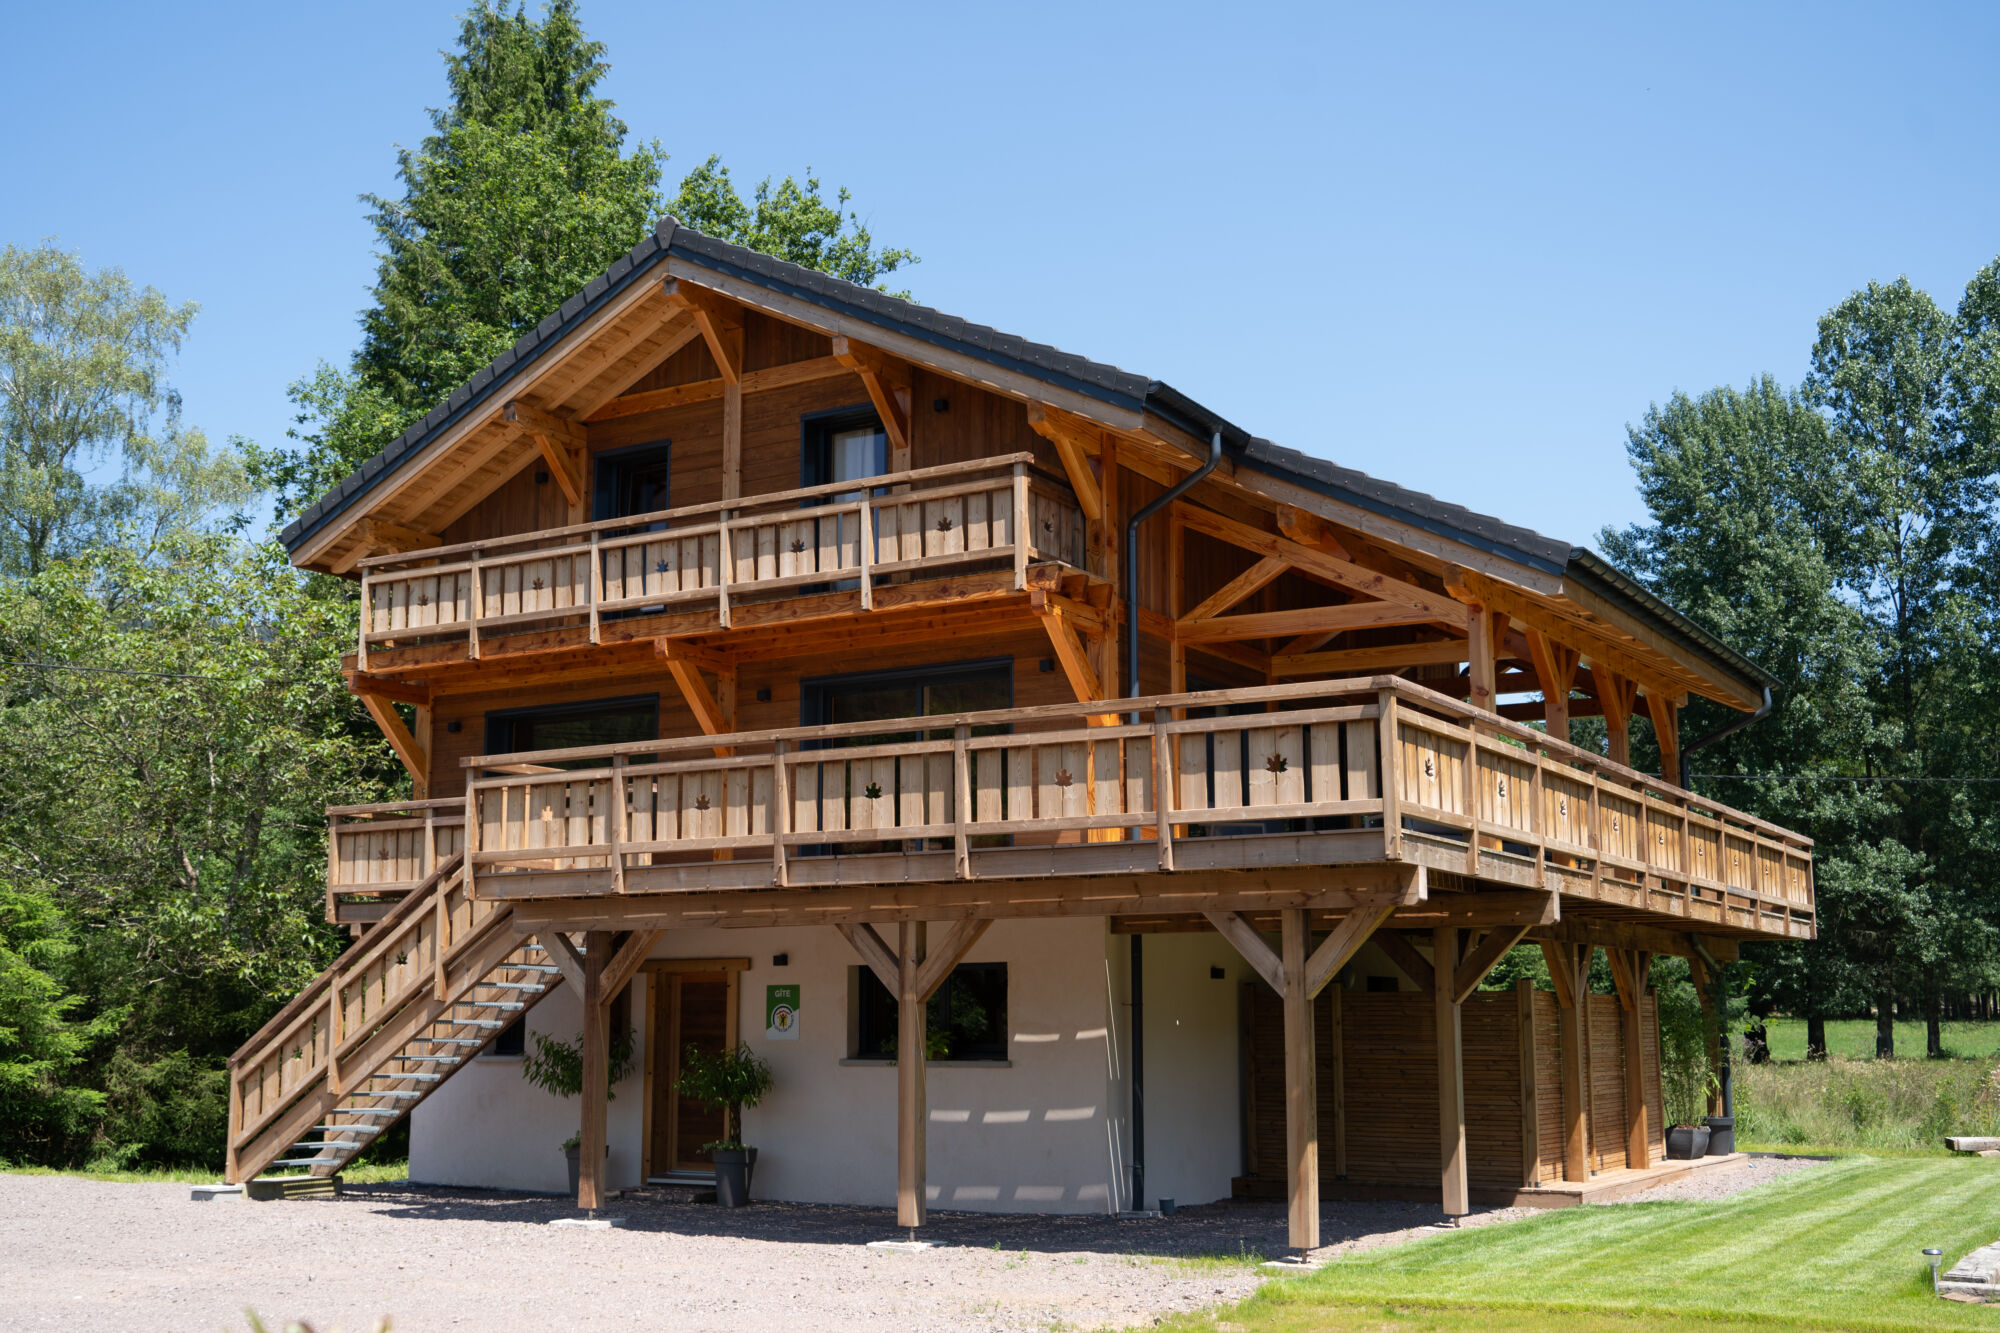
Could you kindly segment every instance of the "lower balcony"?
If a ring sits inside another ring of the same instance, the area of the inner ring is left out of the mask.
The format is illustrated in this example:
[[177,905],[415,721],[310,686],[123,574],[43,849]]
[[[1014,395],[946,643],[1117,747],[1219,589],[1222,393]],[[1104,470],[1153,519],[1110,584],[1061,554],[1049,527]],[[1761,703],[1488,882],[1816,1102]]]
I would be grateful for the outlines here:
[[1807,939],[1814,931],[1811,841],[1394,676],[1124,700],[1113,717],[1097,702],[472,758],[464,800],[331,810],[330,897],[337,920],[361,921],[463,849],[475,898],[522,901],[730,892],[1145,877],[1155,902],[1198,873],[1404,862],[1425,867],[1433,889],[1523,889],[1604,917],[1730,935]]

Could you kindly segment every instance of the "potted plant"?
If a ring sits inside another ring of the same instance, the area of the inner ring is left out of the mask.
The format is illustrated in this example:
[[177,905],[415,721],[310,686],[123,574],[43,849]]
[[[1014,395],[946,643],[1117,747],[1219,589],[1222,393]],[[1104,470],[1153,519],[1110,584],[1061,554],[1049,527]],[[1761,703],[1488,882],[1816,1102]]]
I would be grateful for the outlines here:
[[741,1115],[744,1108],[757,1105],[771,1089],[773,1081],[769,1066],[742,1043],[734,1049],[711,1054],[689,1045],[683,1056],[682,1071],[674,1086],[678,1092],[723,1113],[723,1137],[702,1147],[711,1154],[716,1174],[718,1203],[728,1208],[747,1205],[757,1151],[741,1143]]
[[[533,1033],[534,1050],[525,1056],[522,1067],[524,1077],[532,1084],[554,1095],[566,1098],[578,1096],[582,1089],[582,1035],[570,1041],[551,1038],[541,1033]],[[609,1089],[632,1073],[636,1044],[633,1032],[628,1029],[612,1040],[609,1046],[607,1099],[616,1097]],[[580,1133],[565,1140],[561,1146],[567,1160],[569,1193],[573,1197],[578,1193],[580,1178]]]

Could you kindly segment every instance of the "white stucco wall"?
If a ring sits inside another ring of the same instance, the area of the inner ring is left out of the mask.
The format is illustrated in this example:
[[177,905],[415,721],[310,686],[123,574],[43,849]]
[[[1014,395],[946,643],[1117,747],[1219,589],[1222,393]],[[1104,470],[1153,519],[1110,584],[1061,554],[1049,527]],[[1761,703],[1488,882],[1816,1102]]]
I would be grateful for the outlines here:
[[[987,1211],[1102,1212],[1120,1207],[1126,1162],[1119,1138],[1127,1106],[1116,1039],[1124,990],[1113,992],[1103,920],[998,921],[968,956],[968,961],[1005,961],[1009,969],[1009,1066],[933,1064],[928,1077],[928,1190],[933,1207]],[[893,1066],[842,1064],[849,1053],[848,972],[859,960],[834,931],[823,928],[673,931],[655,952],[657,958],[749,957],[741,982],[740,1037],[773,1066],[774,1092],[745,1116],[745,1138],[760,1150],[754,1193],[761,1198],[887,1206],[895,1201],[895,1075]],[[1148,1083],[1154,1090],[1148,1140],[1158,1186],[1189,1202],[1226,1195],[1237,1157],[1234,984],[1242,968],[1215,937],[1186,936],[1149,954]],[[518,1060],[485,1059],[463,1069],[412,1117],[412,1179],[429,1182],[559,1191],[566,1185],[560,1144],[576,1127],[578,1103],[550,1098],[521,1079]],[[614,1189],[639,1182],[642,1079],[634,1075],[611,1102],[609,1183]],[[801,987],[799,1039],[767,1041],[763,1026],[765,986],[790,983]],[[529,1030],[574,1037],[580,1026],[576,997],[563,987],[529,1015]],[[650,1007],[635,990],[632,1012],[642,1038]],[[1227,983],[1207,979],[1211,960],[1230,967]]]

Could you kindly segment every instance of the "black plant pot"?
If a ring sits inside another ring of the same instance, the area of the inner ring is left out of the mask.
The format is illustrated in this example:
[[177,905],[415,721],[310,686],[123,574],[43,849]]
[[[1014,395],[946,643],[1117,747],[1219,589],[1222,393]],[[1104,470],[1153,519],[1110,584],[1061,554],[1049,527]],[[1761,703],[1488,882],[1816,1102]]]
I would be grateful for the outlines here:
[[1682,1127],[1670,1128],[1667,1135],[1667,1155],[1668,1159],[1690,1160],[1705,1156],[1709,1148],[1710,1132],[1706,1126],[1696,1127]]
[[[575,1199],[580,1189],[580,1146],[565,1148],[565,1152],[568,1174],[568,1194],[571,1199]],[[608,1143],[605,1150],[607,1159],[609,1154]]]
[[1707,1117],[1704,1122],[1709,1131],[1708,1155],[1725,1156],[1734,1153],[1734,1116],[1729,1116]]
[[712,1157],[716,1178],[717,1203],[724,1207],[741,1207],[749,1202],[757,1150],[753,1148],[735,1149],[714,1149]]

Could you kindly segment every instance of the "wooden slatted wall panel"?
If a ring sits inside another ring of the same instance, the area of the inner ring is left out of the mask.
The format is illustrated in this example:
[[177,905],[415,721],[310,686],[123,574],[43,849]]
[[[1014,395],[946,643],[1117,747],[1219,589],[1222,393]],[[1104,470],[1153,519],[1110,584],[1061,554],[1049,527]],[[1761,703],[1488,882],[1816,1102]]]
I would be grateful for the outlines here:
[[1594,1171],[1627,1166],[1622,1016],[1617,996],[1592,993],[1588,998],[1590,1080],[1591,1084],[1590,1165]]
[[1538,1144],[1536,1180],[1553,1181],[1562,1179],[1564,1138],[1559,1010],[1552,992],[1536,990],[1533,997]]
[[1658,999],[1656,994],[1647,993],[1642,1004],[1642,1022],[1644,1095],[1648,1108],[1648,1126],[1651,1161],[1657,1163],[1665,1159],[1665,1123],[1660,1060],[1660,1041],[1658,1023]]
[[[1463,1005],[1461,1022],[1468,1151],[1468,1181],[1474,1189],[1516,1189],[1522,1184],[1522,1113],[1518,999],[1511,991],[1478,993]],[[1435,1164],[1425,1179],[1435,1186],[1439,1169]],[[1435,1163],[1436,1141],[1433,1137],[1433,1159]]]

